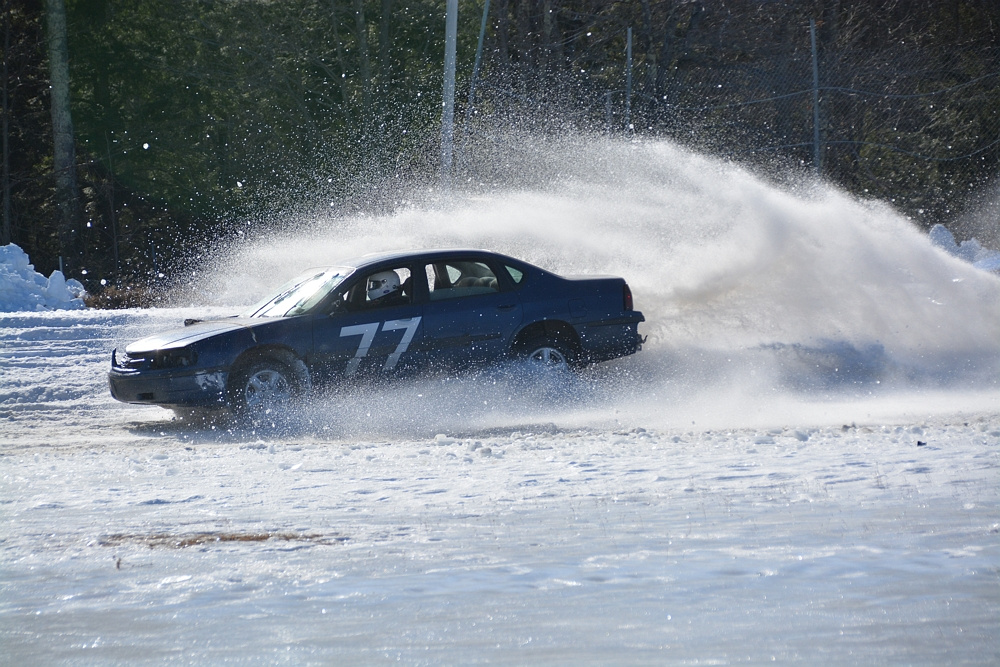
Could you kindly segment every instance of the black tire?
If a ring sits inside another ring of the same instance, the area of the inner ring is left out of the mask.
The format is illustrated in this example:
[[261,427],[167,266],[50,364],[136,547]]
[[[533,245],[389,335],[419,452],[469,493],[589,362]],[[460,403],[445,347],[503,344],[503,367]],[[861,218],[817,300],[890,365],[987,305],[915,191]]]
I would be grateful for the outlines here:
[[520,356],[529,368],[543,370],[547,372],[567,372],[574,369],[578,364],[578,356],[574,347],[568,342],[562,339],[551,337],[539,337],[527,341],[521,348]]
[[289,365],[282,361],[271,358],[263,358],[251,362],[231,373],[227,386],[228,400],[230,408],[237,417],[254,421],[270,418],[279,418],[288,412],[301,391],[297,377]]

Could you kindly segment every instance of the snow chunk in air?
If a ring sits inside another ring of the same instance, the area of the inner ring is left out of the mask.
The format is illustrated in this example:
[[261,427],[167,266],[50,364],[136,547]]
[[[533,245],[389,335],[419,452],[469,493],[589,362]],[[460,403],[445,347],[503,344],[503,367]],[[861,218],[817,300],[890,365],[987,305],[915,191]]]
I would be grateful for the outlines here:
[[20,247],[14,244],[0,246],[0,312],[76,309],[86,308],[83,299],[87,292],[78,280],[65,278],[61,271],[55,270],[48,279],[36,272],[27,255]]

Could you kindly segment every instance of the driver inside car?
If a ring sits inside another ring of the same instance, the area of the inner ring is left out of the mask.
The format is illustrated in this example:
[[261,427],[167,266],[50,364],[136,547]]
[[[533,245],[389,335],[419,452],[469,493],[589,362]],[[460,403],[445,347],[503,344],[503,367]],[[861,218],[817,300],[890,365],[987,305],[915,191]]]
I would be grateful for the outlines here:
[[391,270],[377,273],[367,277],[367,294],[370,307],[382,307],[409,304],[409,299],[403,293],[399,277],[395,271]]

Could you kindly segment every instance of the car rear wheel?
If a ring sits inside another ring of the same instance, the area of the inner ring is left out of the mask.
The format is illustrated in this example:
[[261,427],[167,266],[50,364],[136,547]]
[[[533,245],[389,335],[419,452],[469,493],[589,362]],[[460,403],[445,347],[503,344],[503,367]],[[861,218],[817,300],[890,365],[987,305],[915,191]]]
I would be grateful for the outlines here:
[[286,363],[273,359],[263,359],[251,363],[234,373],[231,377],[229,392],[230,406],[238,417],[254,420],[280,416],[287,413],[293,400],[300,393],[295,375]]
[[525,344],[523,357],[527,366],[532,369],[542,370],[546,372],[565,372],[571,370],[575,363],[576,356],[571,345],[559,339],[545,337],[532,340]]

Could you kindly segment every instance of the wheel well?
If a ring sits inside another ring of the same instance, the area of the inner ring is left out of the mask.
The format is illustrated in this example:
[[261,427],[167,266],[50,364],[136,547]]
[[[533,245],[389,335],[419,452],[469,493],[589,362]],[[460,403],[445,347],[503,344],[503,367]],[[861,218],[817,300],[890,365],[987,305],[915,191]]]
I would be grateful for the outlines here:
[[547,337],[567,341],[578,354],[581,350],[579,337],[575,329],[567,323],[559,320],[543,320],[524,327],[515,337],[512,347],[514,351],[519,351],[532,340],[542,337]]
[[266,359],[274,359],[287,365],[292,371],[301,390],[308,391],[311,387],[310,374],[304,362],[288,347],[276,346],[262,346],[243,351],[231,366],[230,376],[251,364]]

